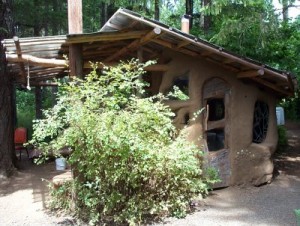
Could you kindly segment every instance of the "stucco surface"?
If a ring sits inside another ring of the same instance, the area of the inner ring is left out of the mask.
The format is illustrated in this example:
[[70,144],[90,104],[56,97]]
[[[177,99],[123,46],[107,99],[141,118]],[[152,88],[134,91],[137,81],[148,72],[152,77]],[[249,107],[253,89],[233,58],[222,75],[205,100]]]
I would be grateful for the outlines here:
[[[225,107],[226,111],[224,132],[225,130],[225,142],[229,150],[230,174],[230,180],[227,185],[242,184],[248,184],[259,185],[271,180],[273,171],[273,167],[272,156],[276,148],[277,140],[276,113],[275,109],[276,105],[276,96],[268,91],[260,88],[255,84],[237,78],[235,73],[215,64],[203,59],[190,57],[173,51],[168,50],[164,52],[164,58],[170,58],[169,65],[170,69],[162,75],[162,81],[156,89],[163,93],[167,93],[171,88],[176,78],[181,77],[187,77],[189,81],[189,100],[185,101],[170,101],[166,103],[175,111],[176,115],[173,123],[180,129],[185,128],[189,133],[189,139],[195,143],[210,155],[205,138],[205,110],[196,120],[184,125],[184,118],[187,113],[190,119],[194,117],[194,113],[205,107],[204,104],[203,88],[207,81],[213,78],[220,78],[227,84],[229,88],[226,92],[228,99]],[[267,104],[269,108],[269,124],[265,140],[261,144],[252,143],[253,126],[254,108],[256,101],[261,101]]]

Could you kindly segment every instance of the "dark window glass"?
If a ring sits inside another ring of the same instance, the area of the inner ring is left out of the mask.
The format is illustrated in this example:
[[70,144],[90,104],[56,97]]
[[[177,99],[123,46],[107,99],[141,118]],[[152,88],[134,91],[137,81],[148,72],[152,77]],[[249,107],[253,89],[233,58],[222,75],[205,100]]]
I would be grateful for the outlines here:
[[224,100],[222,99],[211,99],[207,101],[207,103],[209,107],[209,115],[208,120],[211,121],[215,121],[223,119],[225,115],[225,111]]
[[222,129],[215,129],[207,131],[206,136],[207,134],[207,140],[208,150],[211,151],[217,151],[224,148],[224,138],[225,140],[224,130]]
[[257,101],[255,104],[254,114],[253,127],[253,142],[256,143],[262,143],[265,139],[267,134],[269,119],[269,108],[267,104],[261,101]]

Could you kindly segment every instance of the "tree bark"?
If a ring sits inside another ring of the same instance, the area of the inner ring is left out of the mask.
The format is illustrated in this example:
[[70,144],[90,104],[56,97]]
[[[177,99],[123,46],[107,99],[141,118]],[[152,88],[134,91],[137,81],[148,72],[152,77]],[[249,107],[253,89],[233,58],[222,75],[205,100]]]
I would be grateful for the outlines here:
[[[211,26],[212,20],[211,21],[211,16],[209,15],[204,15],[203,22],[203,29],[206,34],[208,33]],[[211,4],[211,0],[203,0],[203,6],[207,6],[207,5]]]
[[[7,74],[6,67],[6,63],[3,45],[1,43],[0,48],[0,112],[0,179],[10,177],[15,171],[15,167],[17,163],[17,160],[14,148],[14,128],[13,93],[13,80],[12,76]],[[13,33],[13,25],[11,12],[12,0],[0,0],[1,6],[0,27],[5,29],[0,29],[0,42],[5,38],[11,37]]]
[[[55,18],[54,20],[52,17],[52,35],[58,35],[58,29],[59,31],[57,22],[58,20]],[[58,4],[57,0],[52,0],[53,10],[53,12],[57,13],[59,9],[58,8]]]
[[41,119],[42,117],[42,91],[40,86],[36,86],[35,89],[35,103],[36,115],[36,119]]
[[289,0],[282,0],[282,8],[283,22],[286,22],[287,24],[289,17]]
[[159,6],[160,0],[155,0],[154,4],[154,8],[155,12],[154,11],[155,14],[154,19],[158,21],[159,21],[160,17],[160,11]]
[[193,0],[186,0],[186,14],[190,16],[189,28],[192,29],[193,25],[193,8],[194,4]]

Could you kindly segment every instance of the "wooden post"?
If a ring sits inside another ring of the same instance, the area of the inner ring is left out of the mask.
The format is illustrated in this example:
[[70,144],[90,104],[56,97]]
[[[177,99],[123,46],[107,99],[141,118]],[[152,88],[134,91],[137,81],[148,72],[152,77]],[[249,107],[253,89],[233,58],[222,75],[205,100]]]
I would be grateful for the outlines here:
[[40,86],[36,86],[35,89],[35,100],[36,108],[35,106],[36,112],[36,119],[41,119],[42,117],[42,91]]
[[[69,34],[78,34],[82,33],[83,29],[82,22],[82,0],[68,0],[68,24]],[[72,76],[76,76],[82,78],[83,76],[83,62],[82,45],[80,44],[71,44],[69,47],[69,61],[70,75]]]
[[82,33],[82,0],[68,0],[68,26],[69,34],[77,34]]

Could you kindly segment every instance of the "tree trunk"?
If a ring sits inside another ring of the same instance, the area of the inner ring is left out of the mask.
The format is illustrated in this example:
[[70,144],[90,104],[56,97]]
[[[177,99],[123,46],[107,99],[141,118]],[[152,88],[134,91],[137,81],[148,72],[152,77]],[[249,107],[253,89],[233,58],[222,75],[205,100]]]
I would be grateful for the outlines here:
[[105,22],[106,23],[108,19],[108,4],[104,2],[102,2],[101,5],[101,27],[104,26]]
[[159,21],[160,17],[160,11],[159,6],[160,0],[155,0],[154,5],[155,14],[154,19],[158,21]]
[[186,14],[189,15],[190,15],[190,17],[189,28],[192,29],[193,25],[193,7],[194,3],[193,0],[186,0]]
[[[2,44],[0,46],[0,112],[0,178],[6,178],[12,175],[15,171],[15,167],[17,163],[17,160],[14,148],[14,123],[13,100],[13,81],[12,76],[8,75],[6,69],[6,64],[4,50]],[[0,8],[1,7],[0,27],[6,30],[0,30],[0,42],[5,38],[12,36],[13,32],[13,27],[11,11],[11,0],[1,0],[0,3],[1,3]]]
[[40,86],[36,86],[35,89],[35,103],[36,115],[36,119],[41,119],[42,117],[42,91]]
[[34,0],[34,4],[35,14],[36,14],[34,18],[34,27],[33,25],[34,32],[34,36],[36,37],[40,35],[40,10],[41,10],[39,6],[39,0]]
[[[58,35],[58,27],[57,20],[58,22],[57,18],[53,19],[52,17],[52,26],[51,24],[52,28],[52,35]],[[59,9],[58,8],[58,4],[57,0],[52,0],[53,8],[53,12],[57,13]]]
[[[203,29],[206,34],[208,33],[211,26],[212,20],[211,21],[211,16],[209,15],[204,15],[203,20]],[[203,0],[203,6],[207,6],[207,5],[211,4],[211,0]]]
[[283,18],[283,22],[286,22],[287,24],[289,17],[289,0],[282,0],[282,10]]

